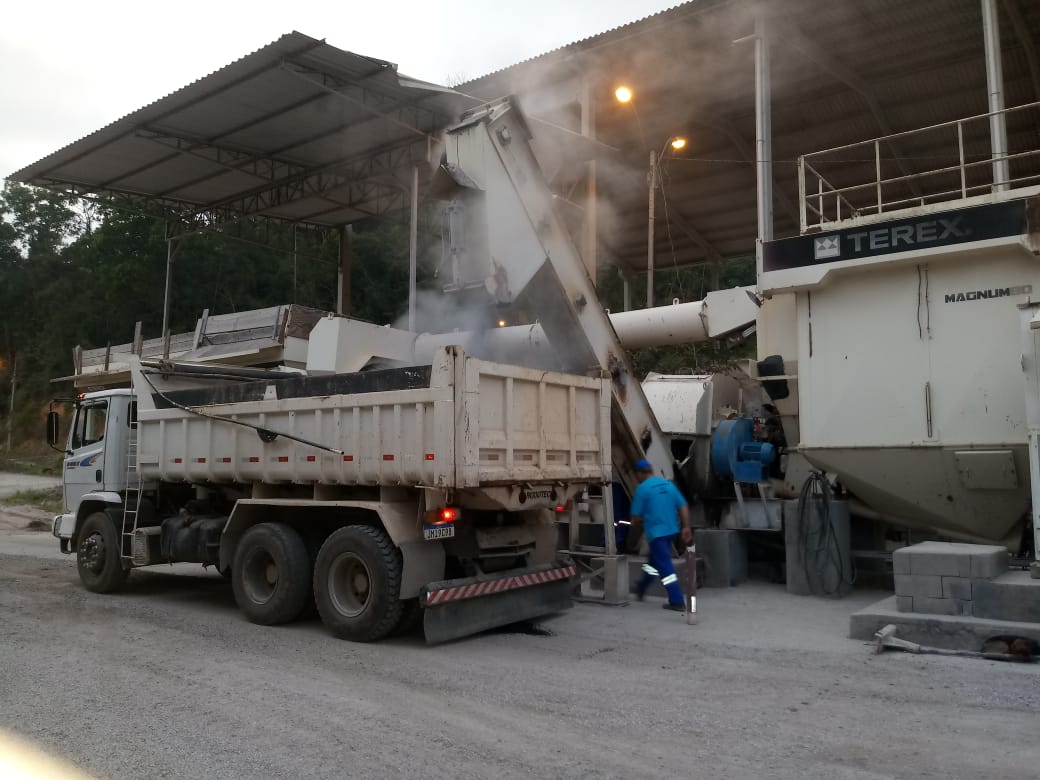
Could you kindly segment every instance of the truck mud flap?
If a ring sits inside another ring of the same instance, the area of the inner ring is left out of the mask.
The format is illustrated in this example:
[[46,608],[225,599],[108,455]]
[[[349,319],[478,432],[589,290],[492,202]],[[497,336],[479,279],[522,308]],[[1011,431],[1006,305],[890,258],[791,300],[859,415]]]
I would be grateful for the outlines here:
[[423,590],[420,597],[424,610],[424,633],[429,644],[435,644],[471,635],[489,629],[569,609],[572,605],[571,595],[577,567],[570,563],[557,563],[528,568],[511,570],[500,574],[430,583]]

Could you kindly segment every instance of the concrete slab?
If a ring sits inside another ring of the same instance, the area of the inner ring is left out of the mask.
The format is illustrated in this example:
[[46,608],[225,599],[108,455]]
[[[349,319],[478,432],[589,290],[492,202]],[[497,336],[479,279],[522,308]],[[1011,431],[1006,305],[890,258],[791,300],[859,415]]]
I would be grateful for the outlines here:
[[947,615],[936,615],[901,612],[897,609],[896,598],[892,595],[853,614],[850,618],[849,637],[853,639],[870,640],[876,631],[890,623],[898,627],[898,637],[920,644],[940,648],[979,651],[984,641],[997,636],[1015,636],[1040,641],[1040,623],[1033,622],[998,620],[967,616]]

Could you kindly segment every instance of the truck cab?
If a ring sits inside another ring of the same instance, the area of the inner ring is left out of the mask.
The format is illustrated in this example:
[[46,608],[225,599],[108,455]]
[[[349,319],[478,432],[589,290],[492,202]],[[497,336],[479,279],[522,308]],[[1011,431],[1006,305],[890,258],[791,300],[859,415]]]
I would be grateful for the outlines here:
[[[132,389],[120,388],[82,394],[78,396],[73,417],[66,441],[63,465],[63,492],[64,512],[53,519],[52,532],[60,540],[63,553],[76,550],[76,532],[83,519],[94,512],[122,506],[128,483],[128,461],[136,440],[136,400]],[[49,425],[48,437],[52,445],[56,444],[52,431],[58,427]]]

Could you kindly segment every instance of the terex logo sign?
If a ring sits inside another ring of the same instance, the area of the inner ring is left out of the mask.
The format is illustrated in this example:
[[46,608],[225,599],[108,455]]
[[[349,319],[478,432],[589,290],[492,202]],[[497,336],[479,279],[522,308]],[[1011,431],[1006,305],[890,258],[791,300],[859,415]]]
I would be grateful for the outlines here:
[[1023,235],[1027,233],[1026,201],[1019,200],[996,204],[989,204],[945,212],[890,220],[883,223],[854,227],[829,233],[798,236],[764,243],[762,247],[762,270],[767,273],[818,265],[849,262],[896,254]]
[[853,245],[852,254],[860,254],[866,250],[875,251],[885,249],[895,249],[901,247],[912,248],[921,244],[947,242],[951,239],[967,239],[973,234],[969,228],[961,226],[963,215],[950,218],[930,219],[913,224],[882,228],[873,230],[847,234],[844,238]]
[[[930,219],[914,223],[857,232],[814,237],[814,260],[849,258],[865,254],[877,253],[882,250],[912,249],[922,244],[947,243],[952,239],[967,240],[972,234],[971,229],[961,225],[964,216]],[[841,245],[842,240],[847,244],[844,253]]]

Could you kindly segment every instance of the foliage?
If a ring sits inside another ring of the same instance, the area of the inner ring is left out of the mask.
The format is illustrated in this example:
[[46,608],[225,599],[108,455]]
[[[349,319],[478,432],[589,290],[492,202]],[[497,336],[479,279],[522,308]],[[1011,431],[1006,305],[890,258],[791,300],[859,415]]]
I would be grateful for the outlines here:
[[45,510],[50,513],[55,514],[63,511],[64,506],[61,487],[27,490],[20,491],[0,499],[0,504],[11,506],[30,506]]
[[[36,452],[49,397],[70,391],[50,380],[71,374],[71,349],[78,345],[86,349],[131,341],[139,320],[146,338],[161,336],[167,253],[164,222],[153,217],[114,210],[13,183],[6,183],[0,195],[0,372],[0,448],[4,444],[12,371],[18,370],[13,439],[25,442],[18,452]],[[293,302],[333,311],[337,292],[339,239],[336,233],[299,228],[272,222],[243,222],[226,233],[202,232],[175,241],[169,328],[173,333],[191,331],[204,308],[218,314]],[[408,232],[405,222],[374,219],[354,226],[351,243],[353,316],[379,323],[390,323],[404,311],[407,300]],[[419,264],[420,285],[432,277],[428,262]],[[419,237],[433,243],[426,228]]]

